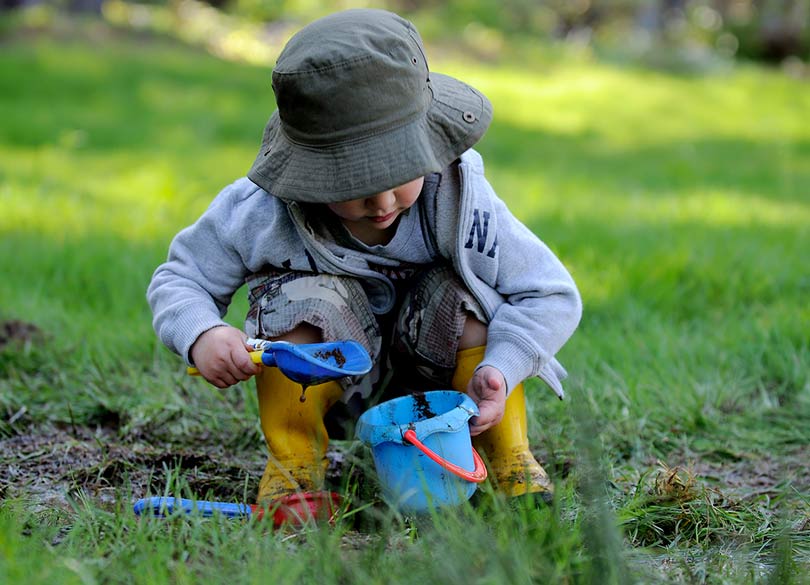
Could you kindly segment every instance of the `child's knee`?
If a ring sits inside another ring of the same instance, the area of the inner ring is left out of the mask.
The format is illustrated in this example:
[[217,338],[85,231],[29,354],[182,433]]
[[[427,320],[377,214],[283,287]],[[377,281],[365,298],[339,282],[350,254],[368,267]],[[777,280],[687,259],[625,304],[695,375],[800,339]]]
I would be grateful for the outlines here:
[[461,350],[486,345],[487,341],[487,326],[476,318],[470,313],[467,314],[463,329],[458,345],[458,350]]

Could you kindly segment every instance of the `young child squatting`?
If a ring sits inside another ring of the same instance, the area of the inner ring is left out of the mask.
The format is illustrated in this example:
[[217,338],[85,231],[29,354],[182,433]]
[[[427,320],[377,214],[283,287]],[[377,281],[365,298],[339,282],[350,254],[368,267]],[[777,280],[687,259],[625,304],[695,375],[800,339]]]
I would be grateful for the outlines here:
[[[513,216],[485,179],[481,157],[473,148],[492,120],[491,104],[479,91],[454,78],[429,70],[420,36],[410,22],[383,10],[349,10],[318,19],[293,36],[281,53],[271,76],[277,107],[265,127],[260,151],[247,175],[224,189],[197,221],[173,238],[167,261],[156,270],[147,293],[159,338],[220,389],[256,376],[262,429],[271,455],[260,483],[258,502],[270,504],[293,493],[323,490],[328,411],[358,414],[372,397],[422,390],[451,388],[471,395],[481,412],[470,421],[474,445],[485,454],[495,486],[509,496],[532,494],[548,500],[553,490],[547,474],[529,451],[523,380],[537,375],[562,397],[561,379],[567,375],[554,356],[577,328],[582,305],[572,277],[548,247]],[[301,388],[274,368],[260,368],[251,362],[245,337],[306,343],[352,339],[366,347],[376,366],[367,376],[310,386],[302,403]],[[243,332],[222,321],[235,291],[247,282],[250,305]]]

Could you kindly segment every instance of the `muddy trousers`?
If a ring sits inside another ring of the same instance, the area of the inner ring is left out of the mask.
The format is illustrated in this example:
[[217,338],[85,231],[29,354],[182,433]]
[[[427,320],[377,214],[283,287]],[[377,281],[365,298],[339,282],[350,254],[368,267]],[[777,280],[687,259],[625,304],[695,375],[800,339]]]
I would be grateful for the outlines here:
[[328,435],[324,423],[324,416],[329,409],[341,396],[343,391],[340,385],[333,381],[309,387],[304,395],[301,385],[288,379],[276,368],[264,368],[256,379],[261,426],[269,452],[269,458],[259,488],[257,503],[268,504],[279,497],[298,492],[313,492],[322,490],[327,466],[326,451],[328,444]]
[[[531,453],[528,442],[526,405],[523,384],[519,384],[513,389],[506,402],[504,417],[499,424],[473,438],[473,445],[484,457],[488,465],[491,480],[497,490],[509,497],[529,495],[538,496],[545,501],[550,501],[553,494],[553,487],[546,472]],[[478,363],[482,361],[485,351],[485,345],[457,352],[457,362],[451,385],[453,389],[464,393]]]

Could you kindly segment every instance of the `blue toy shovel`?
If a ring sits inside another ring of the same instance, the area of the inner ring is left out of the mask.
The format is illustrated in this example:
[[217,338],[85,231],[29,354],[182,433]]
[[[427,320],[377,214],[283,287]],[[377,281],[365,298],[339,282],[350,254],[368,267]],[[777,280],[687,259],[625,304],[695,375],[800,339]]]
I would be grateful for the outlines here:
[[178,511],[188,514],[196,511],[203,517],[212,517],[216,512],[228,518],[248,518],[261,509],[256,505],[203,501],[196,501],[171,497],[153,497],[138,500],[133,507],[135,514],[139,516],[148,515],[163,517],[171,515]]
[[207,501],[199,501],[170,497],[155,497],[140,499],[133,506],[134,513],[139,516],[167,517],[176,513],[191,514],[198,514],[206,519],[220,513],[225,518],[247,520],[251,518],[258,520],[272,520],[275,527],[287,524],[300,525],[309,520],[325,520],[330,523],[334,522],[336,514],[342,505],[342,498],[336,493],[321,491],[322,492],[295,493],[279,498],[268,508],[257,505]]
[[[371,358],[363,346],[357,342],[349,340],[309,344],[297,344],[281,341],[274,342],[249,338],[245,343],[255,350],[249,353],[254,363],[277,368],[289,379],[305,387],[349,376],[366,375],[372,368]],[[325,491],[292,494],[276,499],[272,508],[266,511],[260,506],[209,501],[197,501],[167,497],[155,497],[138,500],[133,507],[136,515],[168,516],[178,511],[188,514],[198,513],[205,517],[220,514],[229,518],[263,518],[270,514],[276,527],[288,522],[299,524],[309,518],[333,520],[335,512],[341,506],[341,498],[337,493]],[[199,375],[197,368],[188,368],[189,375]]]
[[[249,339],[245,342],[256,350],[249,353],[254,363],[277,368],[288,378],[304,386],[309,386],[349,376],[357,376],[366,374],[371,370],[372,364],[370,356],[362,345],[353,340],[307,344],[295,344],[283,341],[270,342],[265,340]],[[189,375],[199,375],[197,368],[188,368]]]

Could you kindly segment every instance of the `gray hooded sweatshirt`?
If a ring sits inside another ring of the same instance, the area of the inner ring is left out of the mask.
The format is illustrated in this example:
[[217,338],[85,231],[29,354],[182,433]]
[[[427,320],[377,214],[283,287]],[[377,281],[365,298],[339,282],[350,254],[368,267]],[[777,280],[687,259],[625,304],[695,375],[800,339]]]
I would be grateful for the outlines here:
[[[567,374],[554,356],[572,334],[581,319],[581,300],[570,274],[547,246],[511,214],[484,177],[482,158],[472,149],[461,156],[452,191],[442,187],[436,192],[424,193],[426,200],[420,202],[433,249],[453,266],[488,316],[487,348],[481,365],[492,365],[504,374],[509,391],[529,376],[539,376],[562,398],[561,381]],[[312,231],[302,205],[281,201],[244,177],[224,189],[197,222],[181,231],[171,243],[168,260],[156,269],[146,295],[154,315],[153,325],[160,339],[190,364],[189,351],[199,334],[226,323],[222,320],[233,295],[251,275],[269,266],[361,278],[374,312],[381,315],[392,309],[396,296],[392,282],[378,271],[372,270],[362,257],[338,256]]]

